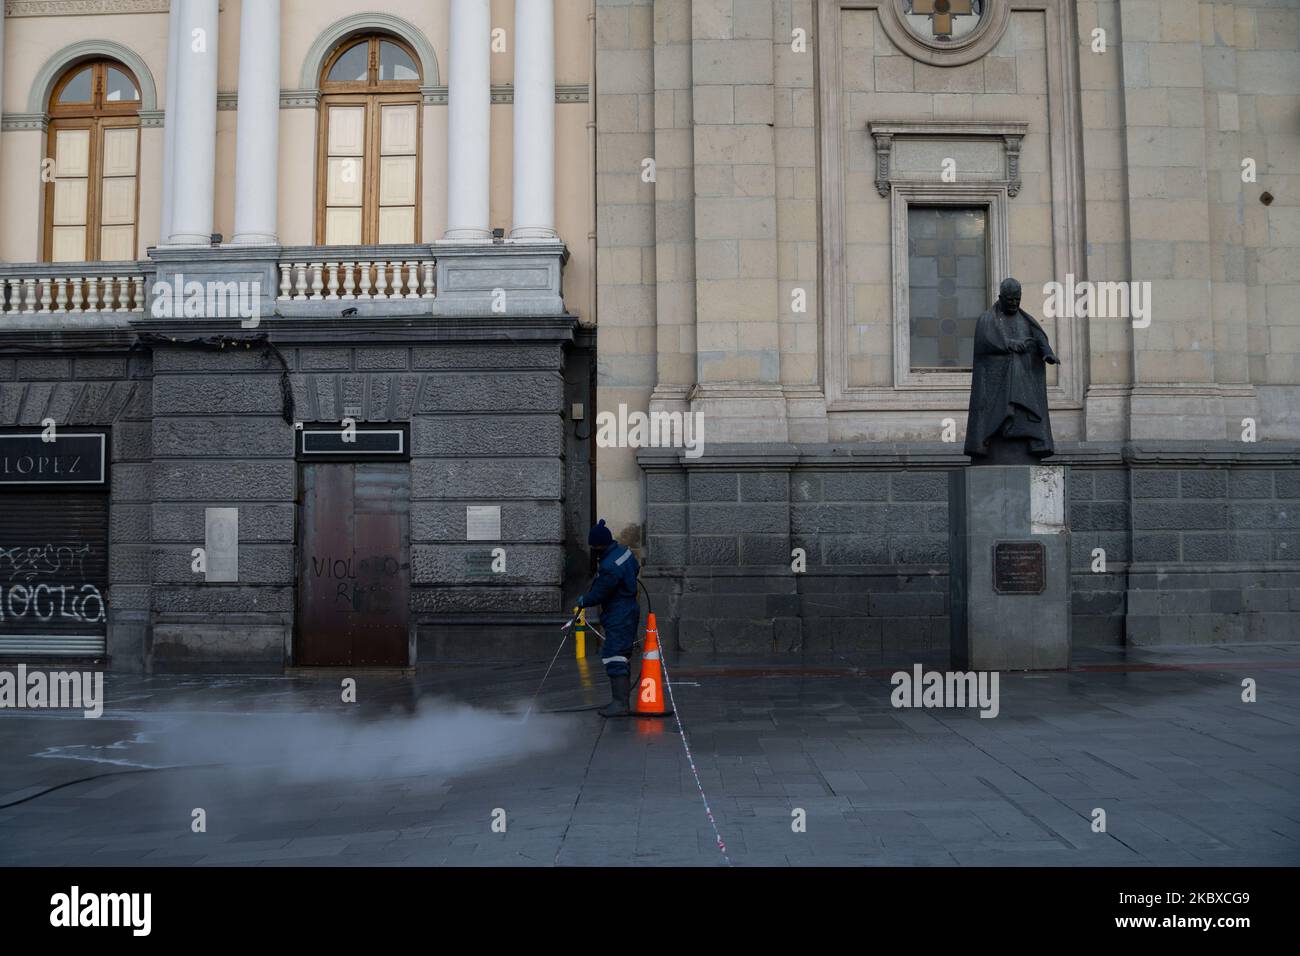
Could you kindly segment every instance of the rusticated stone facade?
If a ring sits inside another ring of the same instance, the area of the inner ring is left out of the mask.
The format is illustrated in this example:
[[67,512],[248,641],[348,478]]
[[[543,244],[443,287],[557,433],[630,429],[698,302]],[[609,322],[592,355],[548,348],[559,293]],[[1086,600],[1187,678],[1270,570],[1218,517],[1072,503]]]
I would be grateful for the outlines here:
[[[590,402],[591,336],[568,314],[540,315],[542,300],[520,294],[513,315],[481,317],[473,301],[462,302],[466,316],[395,316],[378,300],[359,304],[357,316],[326,318],[318,304],[285,302],[249,331],[228,320],[155,320],[152,304],[136,317],[102,316],[98,328],[51,336],[52,317],[31,316],[3,337],[8,356],[0,360],[0,429],[35,431],[49,418],[66,431],[89,425],[107,433],[111,460],[107,658],[113,668],[127,670],[279,669],[295,664],[302,637],[300,587],[302,467],[295,439],[300,428],[338,428],[344,420],[409,429],[409,542],[400,559],[409,566],[410,665],[450,656],[479,655],[549,643],[569,599],[585,585],[588,565],[581,547],[590,514],[590,449],[575,427],[572,408]],[[215,584],[194,569],[194,550],[205,545],[205,512],[214,507],[239,509],[237,580]],[[500,506],[500,537],[489,543],[468,539],[467,507]],[[194,272],[205,253],[165,254],[163,267]],[[517,267],[529,276],[549,257],[533,250]],[[247,253],[243,262],[222,268],[241,275],[264,267]],[[489,285],[523,286],[507,269],[495,273]],[[500,572],[483,560],[497,547],[508,557]]]
[[[1023,281],[1024,308],[1043,322],[1063,363],[1047,384],[1060,464],[1070,465],[1074,642],[1101,646],[1291,640],[1300,632],[1296,542],[1300,377],[1296,337],[1300,215],[1292,186],[1300,172],[1300,46],[1295,5],[1264,0],[988,0],[940,21],[917,15],[901,0],[607,0],[598,9],[600,300],[606,317],[600,328],[600,407],[703,412],[706,447],[700,459],[652,448],[601,449],[600,509],[630,542],[645,541],[645,570],[684,651],[845,650],[884,660],[947,648],[947,471],[960,466],[970,373],[912,361],[916,255],[908,210],[962,206],[983,209],[986,299],[963,320],[984,311],[1006,274]],[[1049,283],[1130,283],[1148,294],[1149,315],[1048,314]],[[653,182],[641,175],[645,158],[655,159]],[[940,260],[937,279],[959,274]]]

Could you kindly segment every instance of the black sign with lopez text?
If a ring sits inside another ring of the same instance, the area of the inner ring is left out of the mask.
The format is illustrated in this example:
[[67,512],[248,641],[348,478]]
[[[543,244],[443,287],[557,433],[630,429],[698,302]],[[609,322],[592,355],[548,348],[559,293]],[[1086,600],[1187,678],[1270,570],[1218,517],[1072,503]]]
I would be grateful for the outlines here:
[[54,485],[87,486],[104,485],[107,476],[106,435],[91,433],[56,433],[49,437],[44,431],[20,434],[0,434],[0,485]]

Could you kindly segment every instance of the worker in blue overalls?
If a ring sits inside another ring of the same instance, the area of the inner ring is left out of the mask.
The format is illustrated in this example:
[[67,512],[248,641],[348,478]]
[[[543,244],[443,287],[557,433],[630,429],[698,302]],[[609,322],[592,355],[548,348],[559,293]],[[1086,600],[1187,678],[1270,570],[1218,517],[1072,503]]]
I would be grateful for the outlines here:
[[612,535],[602,518],[589,532],[589,545],[598,563],[597,575],[588,593],[578,599],[578,609],[601,606],[600,621],[606,633],[601,658],[611,682],[612,702],[598,712],[605,718],[629,715],[630,672],[628,656],[635,642],[639,618],[637,595],[639,566],[634,554],[625,546],[614,543]]

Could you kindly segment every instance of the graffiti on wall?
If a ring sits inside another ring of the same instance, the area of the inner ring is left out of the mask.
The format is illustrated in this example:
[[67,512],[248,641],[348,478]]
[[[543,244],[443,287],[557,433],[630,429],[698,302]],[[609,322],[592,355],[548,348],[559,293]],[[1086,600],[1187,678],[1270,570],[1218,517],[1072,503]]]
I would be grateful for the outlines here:
[[30,582],[38,578],[62,574],[84,576],[85,562],[91,551],[89,544],[80,546],[46,544],[42,546],[0,548],[0,577],[12,581]]
[[98,624],[106,621],[106,603],[97,585],[84,582],[86,562],[91,553],[90,545],[48,545],[0,548],[0,622],[14,622]]
[[400,562],[392,555],[377,555],[359,559],[354,555],[347,558],[311,556],[311,565],[314,577],[337,581],[332,611],[387,615],[394,610],[394,589],[401,572]]

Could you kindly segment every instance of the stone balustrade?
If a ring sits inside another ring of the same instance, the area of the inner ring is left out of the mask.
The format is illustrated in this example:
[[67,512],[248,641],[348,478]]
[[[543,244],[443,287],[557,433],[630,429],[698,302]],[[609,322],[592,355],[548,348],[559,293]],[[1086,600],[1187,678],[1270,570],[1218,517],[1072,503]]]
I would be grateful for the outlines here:
[[225,301],[234,291],[264,321],[283,319],[485,318],[502,319],[565,316],[561,279],[567,252],[562,242],[451,242],[382,246],[282,246],[155,247],[139,262],[0,263],[0,326],[34,328],[123,326],[144,323],[183,324],[232,318],[225,314],[187,314],[183,305],[200,292],[206,301]]
[[344,261],[332,256],[313,261],[282,258],[278,264],[280,279],[278,301],[339,300],[436,299],[436,260],[430,257],[411,259]]
[[0,265],[0,315],[72,315],[90,313],[141,313],[145,310],[148,277],[145,263],[55,263],[12,266]]

